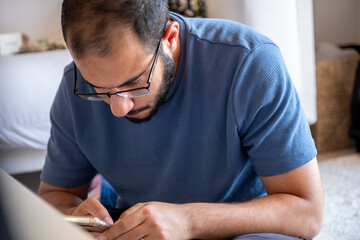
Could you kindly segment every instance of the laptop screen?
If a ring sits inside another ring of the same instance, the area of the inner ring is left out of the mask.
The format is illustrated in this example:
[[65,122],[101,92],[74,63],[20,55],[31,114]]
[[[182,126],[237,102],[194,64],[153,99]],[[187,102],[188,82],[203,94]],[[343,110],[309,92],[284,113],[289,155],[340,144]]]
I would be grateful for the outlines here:
[[42,199],[22,185],[5,172],[4,170],[0,169],[0,215],[1,231],[2,237],[4,237],[3,232],[9,236],[3,239],[20,240],[62,240],[67,239],[88,240],[93,238],[89,233],[74,225],[65,221],[62,214]]

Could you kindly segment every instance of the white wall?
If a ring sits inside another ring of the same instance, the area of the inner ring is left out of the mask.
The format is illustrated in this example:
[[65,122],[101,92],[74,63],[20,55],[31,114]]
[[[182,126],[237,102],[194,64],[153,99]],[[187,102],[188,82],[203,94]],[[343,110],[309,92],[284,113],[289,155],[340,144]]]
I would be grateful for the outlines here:
[[360,0],[314,0],[314,11],[315,33],[315,39],[317,43],[325,41],[339,44],[354,43],[360,43]]
[[60,19],[61,11],[61,6],[62,0],[0,0],[0,33],[13,32],[21,32],[27,34],[32,42],[42,38],[48,38],[52,41],[61,42],[62,40]]

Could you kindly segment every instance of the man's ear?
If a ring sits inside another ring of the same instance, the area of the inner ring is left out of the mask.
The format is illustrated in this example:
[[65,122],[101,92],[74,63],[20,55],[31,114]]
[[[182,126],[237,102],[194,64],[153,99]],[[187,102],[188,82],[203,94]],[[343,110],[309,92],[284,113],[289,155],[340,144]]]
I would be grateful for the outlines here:
[[168,48],[171,54],[177,48],[179,35],[179,23],[175,21],[172,21],[165,31],[163,38],[163,45],[167,47],[165,48]]

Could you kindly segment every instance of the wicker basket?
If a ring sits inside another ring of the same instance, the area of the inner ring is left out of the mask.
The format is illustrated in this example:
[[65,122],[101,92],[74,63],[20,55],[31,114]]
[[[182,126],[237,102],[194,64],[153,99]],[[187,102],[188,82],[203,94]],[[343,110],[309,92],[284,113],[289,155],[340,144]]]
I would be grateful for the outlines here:
[[359,60],[358,56],[316,62],[317,99],[317,123],[311,127],[312,132],[318,151],[321,152],[337,150],[353,147],[355,146],[355,141],[350,138],[348,133],[350,125],[350,104],[357,66]]

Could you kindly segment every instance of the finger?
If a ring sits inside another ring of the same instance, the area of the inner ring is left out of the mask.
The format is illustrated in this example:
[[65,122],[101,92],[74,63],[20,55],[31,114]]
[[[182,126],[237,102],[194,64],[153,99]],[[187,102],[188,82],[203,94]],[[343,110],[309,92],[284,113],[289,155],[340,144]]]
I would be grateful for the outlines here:
[[131,230],[121,235],[121,239],[138,239],[151,240],[155,240],[164,239],[164,236],[162,231],[161,230],[161,226],[154,224],[154,222],[148,219],[145,220],[145,221]]
[[[119,239],[149,239],[149,233],[150,227],[149,225],[146,221],[142,223],[129,231],[121,235]],[[161,238],[154,238],[158,240]],[[107,237],[109,236],[107,235],[106,235]]]
[[109,213],[106,209],[98,200],[93,198],[88,198],[90,199],[87,199],[81,204],[78,207],[73,213],[73,215],[84,216],[90,215],[101,219],[108,223],[113,224],[113,221]]
[[123,212],[119,218],[120,219],[122,219],[127,216],[132,214],[138,210],[138,209],[142,208],[145,204],[146,203],[138,203],[127,210]]
[[[108,239],[114,239],[127,233],[134,230],[134,229],[142,224],[145,220],[145,218],[141,211],[142,207],[141,207],[136,206],[136,210],[129,211],[132,212],[121,219],[120,219],[109,229],[102,234]],[[143,207],[146,204],[142,204]],[[142,237],[141,235],[140,238]]]
[[109,213],[105,207],[96,199],[89,199],[89,204],[91,204],[91,208],[84,209],[84,213],[87,213],[93,216],[101,219],[108,223],[112,224],[114,223]]
[[101,232],[88,232],[94,237],[96,237],[101,235]]

